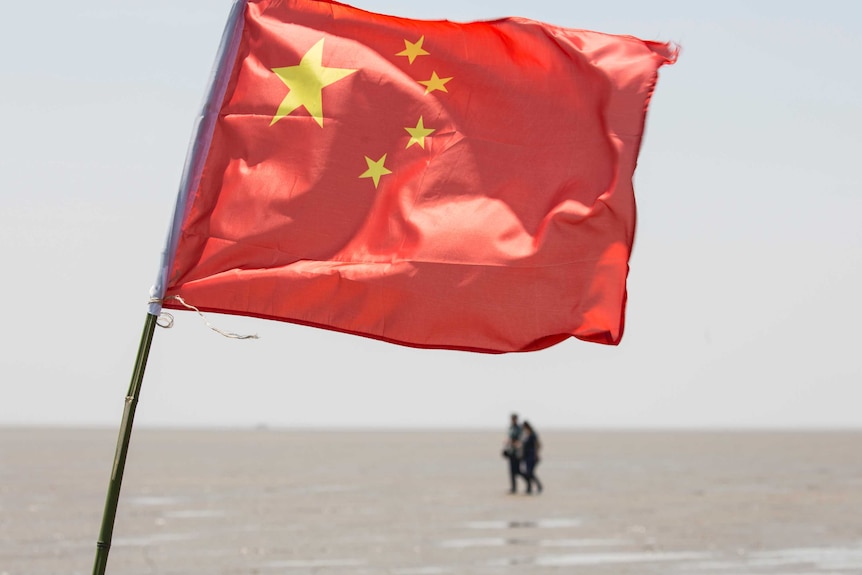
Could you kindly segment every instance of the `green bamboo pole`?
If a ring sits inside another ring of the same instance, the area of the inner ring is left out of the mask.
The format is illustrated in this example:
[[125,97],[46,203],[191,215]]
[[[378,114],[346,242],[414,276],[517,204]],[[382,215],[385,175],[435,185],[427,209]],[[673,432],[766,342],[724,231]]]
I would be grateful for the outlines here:
[[146,365],[158,317],[148,313],[142,335],[130,385],[125,401],[124,413],[122,418],[112,472],[109,484],[97,548],[93,572],[94,575],[104,575],[106,568],[108,555],[111,545],[112,536],[125,464],[135,412]]

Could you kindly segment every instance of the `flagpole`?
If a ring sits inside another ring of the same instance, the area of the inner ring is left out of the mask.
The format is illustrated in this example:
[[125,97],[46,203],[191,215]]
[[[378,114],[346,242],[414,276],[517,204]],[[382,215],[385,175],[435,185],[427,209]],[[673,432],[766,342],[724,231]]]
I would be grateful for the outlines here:
[[106,569],[108,554],[110,550],[114,523],[116,515],[121,485],[132,429],[133,421],[155,328],[157,324],[158,316],[148,313],[146,319],[129,388],[125,400],[125,404],[112,471],[110,479],[97,547],[93,575],[104,575]]
[[215,65],[210,78],[209,88],[200,117],[196,121],[194,135],[189,147],[173,217],[156,282],[151,291],[149,306],[131,381],[127,395],[102,521],[94,566],[93,575],[104,575],[110,548],[122,480],[135,412],[149,352],[158,318],[160,314],[173,258],[179,239],[181,223],[186,214],[188,195],[201,174],[221,102],[228,84],[230,67],[228,63],[236,56],[244,24],[243,16],[248,0],[234,0],[219,47]]

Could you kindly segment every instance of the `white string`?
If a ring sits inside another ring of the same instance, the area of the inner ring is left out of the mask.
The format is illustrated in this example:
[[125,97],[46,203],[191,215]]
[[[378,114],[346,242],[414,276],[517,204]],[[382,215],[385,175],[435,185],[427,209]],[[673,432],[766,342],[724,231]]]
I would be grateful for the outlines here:
[[[177,301],[183,306],[188,309],[197,312],[206,325],[213,331],[227,338],[244,340],[245,339],[259,339],[259,336],[255,334],[247,335],[242,335],[224,331],[212,325],[198,308],[186,302],[178,295],[166,297],[165,299],[173,299]],[[172,327],[174,322],[173,316],[166,312],[161,312],[157,324],[161,327],[168,329]],[[149,303],[161,303],[162,300],[151,298]],[[163,316],[167,316],[164,318],[165,325],[159,322]]]
[[[164,311],[160,311],[160,313],[155,323],[160,327],[167,329],[173,328],[174,323],[174,319],[173,315],[169,313]],[[150,303],[156,303],[151,301]]]

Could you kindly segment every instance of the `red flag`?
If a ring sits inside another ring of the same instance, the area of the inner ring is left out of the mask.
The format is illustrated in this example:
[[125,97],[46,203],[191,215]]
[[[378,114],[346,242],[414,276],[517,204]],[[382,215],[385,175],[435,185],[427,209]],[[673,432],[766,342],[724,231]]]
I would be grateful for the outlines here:
[[628,263],[636,221],[632,180],[648,105],[661,66],[676,61],[675,47],[629,37],[560,28],[521,18],[463,24],[413,20],[370,13],[337,2],[308,0],[250,0],[240,3],[216,73],[210,104],[187,171],[187,187],[178,205],[173,245],[168,248],[164,306],[178,308],[170,296],[179,296],[203,310],[261,317],[327,328],[411,346],[498,352],[539,350],[571,337],[616,345],[623,333]]

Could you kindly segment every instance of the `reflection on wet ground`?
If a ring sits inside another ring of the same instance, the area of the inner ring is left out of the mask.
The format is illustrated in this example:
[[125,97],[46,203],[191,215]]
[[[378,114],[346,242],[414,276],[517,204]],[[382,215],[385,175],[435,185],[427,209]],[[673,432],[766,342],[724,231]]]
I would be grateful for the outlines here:
[[450,539],[439,542],[441,546],[451,548],[486,547],[525,546],[586,548],[614,546],[624,544],[622,540],[610,539],[606,540],[594,539],[546,539],[536,540],[524,538],[489,538],[470,538]]
[[[483,536],[445,539],[438,543],[440,547],[452,549],[491,548],[511,548],[512,554],[482,561],[484,568],[503,568],[526,567],[544,568],[636,564],[641,573],[703,574],[764,575],[813,575],[818,574],[845,575],[862,573],[862,542],[856,547],[827,547],[795,548],[752,551],[739,550],[734,553],[696,549],[672,551],[652,551],[643,549],[642,542],[616,538],[601,539],[591,538],[553,537],[554,527],[571,536],[570,528],[577,528],[583,525],[583,520],[576,518],[550,518],[535,520],[487,520],[466,522],[465,526],[472,530],[512,530],[519,535],[510,537]],[[431,567],[429,571],[411,571],[408,573],[441,573],[454,571],[441,567]],[[579,549],[578,553],[552,553],[542,549]],[[538,539],[531,536],[534,529],[546,529]],[[637,529],[631,529],[632,533],[643,534]]]
[[444,547],[455,548],[480,547],[502,547],[508,545],[517,545],[522,542],[518,540],[511,540],[503,538],[466,538],[462,539],[451,539],[440,542],[440,546]]
[[195,538],[194,534],[186,532],[182,533],[156,533],[135,537],[121,537],[113,539],[113,545],[119,547],[147,547],[162,543],[191,540]]
[[[510,496],[495,448],[486,461],[481,458],[498,439],[496,434],[382,433],[252,433],[232,432],[146,432],[136,437],[137,454],[120,502],[108,571],[130,575],[220,573],[274,575],[720,575],[862,575],[862,527],[857,510],[862,508],[862,459],[847,456],[862,447],[861,433],[674,433],[544,434],[555,455],[542,470],[548,488],[540,497]],[[104,501],[104,469],[90,469],[98,451],[105,450],[105,468],[113,455],[116,432],[0,431],[0,574],[50,575],[84,573],[92,566],[95,538]],[[34,449],[46,456],[34,460]]]
[[814,566],[818,569],[833,572],[862,573],[862,545],[856,548],[803,548],[763,551],[750,554],[747,561],[747,565],[762,567],[787,567],[793,565],[809,565]]
[[504,567],[526,565],[545,567],[586,566],[622,564],[639,564],[645,573],[651,573],[646,564],[661,562],[664,566],[657,572],[670,573],[669,563],[674,563],[672,572],[689,574],[706,573],[728,573],[754,575],[784,574],[862,574],[862,547],[855,548],[788,549],[756,552],[737,557],[723,557],[715,552],[701,551],[671,552],[637,552],[585,553],[558,555],[523,555],[491,560],[487,562],[488,566]]
[[127,504],[135,506],[142,506],[146,507],[153,506],[167,506],[180,504],[187,500],[187,498],[171,496],[161,496],[140,495],[136,496],[127,497]]
[[[578,538],[577,532],[588,529],[589,521],[575,517],[549,517],[536,519],[488,519],[469,521],[461,524],[462,533],[474,532],[475,536],[440,539],[435,543],[436,547],[459,553],[479,553],[468,560],[479,570],[505,570],[523,568],[539,570],[570,567],[593,567],[627,565],[629,569],[636,567],[641,574],[714,575],[846,575],[862,573],[862,542],[856,547],[817,547],[728,552],[698,549],[666,551],[644,549],[644,529],[636,525],[628,530],[632,538]],[[187,497],[147,495],[131,497],[128,504],[145,508],[163,507],[154,523],[161,529],[170,520],[218,519],[228,515],[223,509],[194,509]],[[353,558],[307,559],[265,561],[256,567],[266,571],[275,570],[286,573],[317,572],[347,573],[370,566],[366,560]],[[115,546],[141,548],[195,539],[193,532],[161,532],[114,539]],[[442,575],[461,572],[465,557],[453,558],[456,563],[395,568],[389,572],[395,575]],[[344,486],[315,488],[319,492],[351,491]],[[492,558],[482,554],[482,549],[496,549]],[[502,536],[504,531],[512,534]]]
[[211,510],[203,509],[201,510],[185,509],[183,510],[166,511],[163,515],[166,518],[187,519],[210,518],[216,518],[225,516],[225,512],[222,510]]
[[285,560],[273,561],[262,565],[263,568],[282,569],[309,569],[332,568],[345,568],[360,567],[366,564],[365,560],[353,559],[308,559],[306,560]]
[[393,575],[440,575],[452,573],[452,569],[442,567],[430,566],[425,567],[397,569],[392,571]]
[[663,553],[653,552],[621,552],[617,553],[590,553],[559,555],[543,555],[528,557],[516,557],[489,561],[487,565],[496,566],[531,565],[552,567],[569,566],[602,565],[626,563],[636,563],[678,561],[690,559],[700,559],[710,557],[709,553],[689,552],[667,552]]
[[848,575],[862,573],[862,545],[854,548],[797,548],[759,551],[746,553],[734,558],[715,556],[710,560],[690,562],[684,566],[689,573],[715,573],[776,574],[810,575],[815,574]]
[[574,547],[578,548],[591,547],[603,547],[623,545],[625,542],[619,539],[554,539],[550,540],[542,540],[538,541],[538,545],[544,547]]
[[582,520],[575,518],[549,518],[547,519],[511,521],[496,520],[484,521],[475,521],[467,522],[466,527],[473,529],[506,529],[529,528],[560,528],[577,527],[582,524]]

